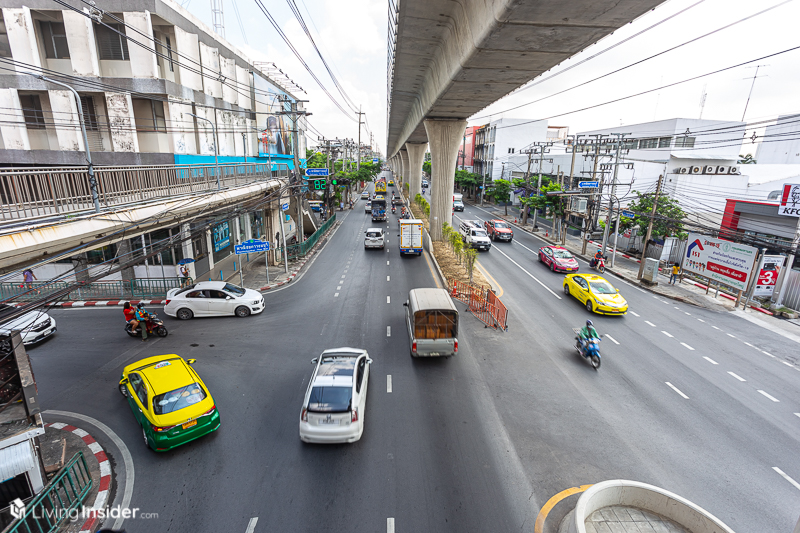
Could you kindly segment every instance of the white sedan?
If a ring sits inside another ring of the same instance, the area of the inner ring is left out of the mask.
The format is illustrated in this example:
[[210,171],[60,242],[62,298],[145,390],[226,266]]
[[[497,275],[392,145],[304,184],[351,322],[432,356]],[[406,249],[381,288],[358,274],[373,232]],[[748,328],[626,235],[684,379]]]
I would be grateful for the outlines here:
[[[40,342],[57,331],[56,321],[46,313],[41,311],[31,311],[11,320],[3,323],[0,327],[0,355],[6,355],[12,351],[10,336],[13,330],[20,330],[23,344],[27,346]],[[15,311],[16,307],[5,304],[0,304],[0,321],[5,316],[9,315]]]
[[234,315],[240,317],[261,313],[265,307],[263,296],[255,290],[242,288],[232,284],[220,281],[206,281],[197,283],[182,289],[178,288],[168,291],[164,310],[167,315],[183,320],[187,320],[193,317],[222,316]]

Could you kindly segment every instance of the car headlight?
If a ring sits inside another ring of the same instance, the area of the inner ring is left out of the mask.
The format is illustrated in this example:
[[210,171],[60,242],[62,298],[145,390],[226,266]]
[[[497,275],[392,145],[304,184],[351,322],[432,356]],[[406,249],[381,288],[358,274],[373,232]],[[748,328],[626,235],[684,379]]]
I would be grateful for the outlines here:
[[260,302],[260,300],[254,300],[256,301],[252,301],[252,305],[258,305]]

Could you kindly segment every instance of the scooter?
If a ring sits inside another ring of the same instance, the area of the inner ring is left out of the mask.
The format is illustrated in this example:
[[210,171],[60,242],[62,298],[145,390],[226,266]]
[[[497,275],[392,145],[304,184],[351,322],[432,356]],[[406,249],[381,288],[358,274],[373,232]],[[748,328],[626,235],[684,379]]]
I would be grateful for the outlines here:
[[605,256],[604,256],[598,260],[593,258],[590,262],[590,266],[594,269],[599,271],[600,273],[604,273],[605,267]]
[[396,207],[393,205],[391,209],[392,214],[395,214],[396,212]]
[[[147,328],[148,335],[156,335],[160,337],[165,337],[169,334],[167,328],[163,325],[163,321],[157,317],[156,313],[149,313],[147,321],[144,321]],[[138,327],[134,330],[131,322],[127,322],[125,328],[127,334],[132,337],[141,337],[141,321]]]
[[601,361],[599,346],[600,339],[595,338],[587,340],[585,350],[583,347],[579,336],[578,336],[576,330],[576,343],[575,347],[579,355],[588,360],[595,370],[600,369]]

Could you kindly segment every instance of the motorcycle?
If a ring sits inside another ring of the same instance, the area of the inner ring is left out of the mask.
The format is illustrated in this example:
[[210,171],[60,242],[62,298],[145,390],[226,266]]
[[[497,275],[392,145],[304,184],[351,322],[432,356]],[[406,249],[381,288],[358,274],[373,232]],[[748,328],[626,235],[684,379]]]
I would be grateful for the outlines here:
[[584,349],[578,332],[581,330],[575,329],[572,330],[576,333],[576,343],[575,347],[579,355],[585,359],[587,359],[595,370],[599,369],[601,362],[599,343],[600,339],[594,338],[586,341],[586,346]]
[[393,205],[391,209],[392,214],[395,214],[396,212],[396,207]]
[[594,269],[599,271],[600,273],[604,273],[605,267],[605,256],[604,256],[599,259],[593,258],[590,262],[590,267]]
[[[157,317],[156,313],[149,313],[146,322],[144,320],[148,335],[156,335],[160,337],[165,337],[169,334],[167,328],[163,325],[163,321]],[[125,328],[127,334],[132,337],[141,337],[141,321],[138,326],[134,331],[131,322],[127,322]]]

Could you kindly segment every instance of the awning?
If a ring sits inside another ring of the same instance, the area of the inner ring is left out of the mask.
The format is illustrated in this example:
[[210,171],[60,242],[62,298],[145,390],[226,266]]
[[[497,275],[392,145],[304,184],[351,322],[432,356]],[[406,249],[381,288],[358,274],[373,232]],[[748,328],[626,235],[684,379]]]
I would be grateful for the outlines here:
[[29,440],[27,440],[0,450],[0,481],[4,481],[35,468],[36,462],[36,458]]

